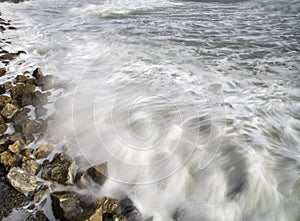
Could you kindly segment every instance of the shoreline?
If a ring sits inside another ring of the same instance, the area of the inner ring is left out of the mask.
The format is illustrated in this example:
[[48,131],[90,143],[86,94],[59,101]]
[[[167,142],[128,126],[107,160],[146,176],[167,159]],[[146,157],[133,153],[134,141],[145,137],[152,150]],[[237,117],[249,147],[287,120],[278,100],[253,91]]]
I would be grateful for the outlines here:
[[[44,75],[41,68],[37,67],[32,70],[26,71],[22,74],[14,73],[7,80],[1,80],[0,91],[0,183],[1,190],[0,211],[0,219],[14,220],[18,214],[23,216],[23,220],[105,220],[125,221],[126,217],[132,210],[128,211],[128,206],[132,206],[135,213],[136,209],[131,200],[127,198],[121,200],[107,197],[96,198],[88,193],[89,186],[94,185],[101,187],[104,183],[109,172],[107,162],[91,166],[87,170],[76,169],[76,160],[71,157],[68,152],[59,150],[55,143],[49,143],[47,136],[47,131],[54,119],[54,114],[48,117],[46,105],[52,89],[56,90],[60,88],[60,80],[52,75]],[[27,52],[24,51],[10,52],[5,50],[0,45],[0,77],[5,76],[9,71],[10,61]],[[17,29],[0,17],[0,31],[4,32],[8,29]],[[48,203],[51,198],[52,216],[47,217],[43,211],[43,205]],[[12,44],[2,38],[1,43]],[[78,193],[77,189],[83,190],[86,194]],[[60,186],[60,190],[56,192],[56,185]],[[63,185],[65,190],[61,190]]]

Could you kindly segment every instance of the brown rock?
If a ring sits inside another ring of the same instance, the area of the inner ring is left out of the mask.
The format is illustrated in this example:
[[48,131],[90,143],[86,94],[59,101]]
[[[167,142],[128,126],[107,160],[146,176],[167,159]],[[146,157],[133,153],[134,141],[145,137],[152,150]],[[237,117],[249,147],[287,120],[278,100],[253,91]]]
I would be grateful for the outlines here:
[[4,134],[6,131],[8,127],[7,124],[3,123],[1,124],[0,125],[0,134]]
[[73,177],[74,163],[73,159],[69,156],[63,153],[60,153],[55,155],[53,160],[49,163],[44,166],[42,173],[42,178],[49,180],[55,181],[62,184],[66,185],[73,184]]
[[18,53],[7,53],[1,56],[0,55],[0,59],[7,60],[13,60],[14,59],[19,55],[23,53],[27,54],[25,53],[27,52],[21,51],[16,52]]
[[42,72],[41,68],[37,67],[39,68],[37,68],[34,70],[32,75],[34,76],[32,77],[36,77],[34,78],[39,79],[43,77],[44,76]]
[[101,185],[104,183],[108,174],[108,169],[107,162],[104,162],[104,163],[96,165],[92,167],[91,167],[87,170],[87,174],[93,179],[93,181]]
[[21,158],[19,156],[8,151],[5,151],[0,154],[0,161],[4,166],[7,169],[11,167],[15,167],[19,165],[21,161]]
[[102,221],[104,213],[114,213],[116,208],[118,207],[118,201],[114,199],[110,198],[104,198],[100,200],[95,200],[91,197],[73,192],[64,191],[62,192],[57,192],[51,193],[52,205],[54,215],[56,219],[70,221],[68,220],[79,221]]
[[23,140],[22,136],[18,133],[13,133],[15,134],[5,135],[0,137],[0,146],[7,146],[8,148],[8,145],[12,144],[16,141],[18,140],[22,140],[23,142]]
[[36,203],[40,201],[44,195],[48,193],[49,191],[50,193],[50,189],[49,186],[45,185],[46,184],[41,183],[37,188],[34,193],[33,199]]
[[35,80],[37,80],[33,78],[29,78],[26,82],[26,84],[30,84],[34,85],[35,84]]
[[12,86],[12,82],[8,81],[6,82],[2,85],[5,90],[7,90],[11,88]]
[[10,183],[14,188],[20,192],[24,193],[32,191],[34,191],[37,186],[37,182],[35,177],[24,170],[20,168],[16,167],[13,167],[9,172],[7,175],[7,177]]
[[32,103],[32,93],[24,93],[22,97],[21,104],[23,106],[31,105]]
[[45,144],[41,146],[35,151],[34,155],[35,153],[35,158],[38,159],[46,158],[54,149],[55,148],[51,145],[49,144]]
[[22,155],[26,157],[28,157],[32,154],[34,150],[31,148],[25,148],[27,149],[23,149],[21,152]]
[[0,77],[5,75],[5,74],[7,71],[5,67],[1,67],[0,70]]
[[30,158],[28,159],[27,159],[23,162],[21,167],[26,171],[31,174],[34,175],[38,172],[38,170],[40,167],[39,163],[37,163],[34,159]]
[[28,80],[30,79],[26,76],[24,75],[17,75],[15,78],[14,83],[24,83]]
[[20,109],[18,113],[16,115],[14,119],[14,127],[16,131],[21,132],[25,126],[29,121],[27,113],[27,109],[23,108],[21,109]]
[[39,128],[39,126],[37,122],[33,120],[28,121],[23,127],[22,130],[23,131],[26,142],[26,144],[28,144],[34,141],[35,138],[34,138],[33,134],[36,133]]
[[5,95],[1,95],[0,98],[0,108],[2,106],[3,107],[8,103],[10,102],[10,97]]
[[7,103],[1,112],[2,116],[6,118],[7,120],[11,120],[15,115],[18,111],[18,108],[15,106],[9,103]]
[[12,153],[19,154],[24,146],[24,144],[22,140],[18,140],[16,141],[12,144],[8,146],[8,148]]
[[17,100],[20,98],[22,98],[23,94],[27,93],[31,93],[35,91],[35,85],[29,84],[16,84],[18,85],[14,86],[10,89],[10,92],[12,99]]

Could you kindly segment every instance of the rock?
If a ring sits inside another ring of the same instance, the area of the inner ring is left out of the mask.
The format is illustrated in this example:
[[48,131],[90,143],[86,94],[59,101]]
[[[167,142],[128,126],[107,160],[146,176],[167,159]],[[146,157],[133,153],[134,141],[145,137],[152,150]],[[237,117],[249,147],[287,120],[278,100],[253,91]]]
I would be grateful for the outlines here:
[[14,127],[16,131],[20,132],[22,131],[24,126],[29,122],[27,112],[27,110],[22,108],[16,115],[14,119]]
[[21,153],[22,155],[28,157],[32,154],[34,150],[31,148],[25,148],[27,149],[23,149]]
[[23,131],[26,142],[26,144],[28,144],[34,141],[35,138],[34,138],[33,134],[36,133],[39,128],[39,126],[37,122],[33,120],[28,121],[23,127],[22,130]]
[[8,103],[9,103],[11,99],[10,98],[10,97],[5,95],[1,95],[0,98],[0,108],[2,106],[3,107]]
[[5,93],[6,93],[6,91],[3,86],[0,86],[0,95],[1,95]]
[[6,118],[7,120],[11,120],[15,115],[18,111],[18,108],[15,106],[9,103],[7,103],[1,112],[2,116]]
[[35,158],[38,159],[46,158],[54,149],[55,148],[51,145],[49,144],[45,144],[41,146],[35,151],[34,155],[35,153]]
[[47,114],[47,109],[41,106],[36,106],[35,111],[37,117],[39,118]]
[[23,162],[21,167],[26,171],[31,174],[34,175],[38,172],[38,170],[40,167],[39,163],[37,163],[34,159],[30,158],[28,160],[27,156],[25,161],[24,159],[24,162]]
[[42,173],[42,178],[49,180],[55,181],[64,185],[73,184],[73,177],[74,163],[73,159],[69,156],[63,153],[60,153],[55,155],[53,160],[48,164],[44,166]]
[[96,165],[92,167],[91,167],[87,170],[87,174],[91,177],[93,181],[101,185],[105,182],[106,178],[108,175],[108,169],[107,162],[104,162],[104,163]]
[[5,151],[0,154],[0,161],[4,166],[7,170],[8,169],[12,167],[15,167],[19,165],[21,161],[21,159],[18,155],[14,154],[9,151]]
[[86,171],[79,171],[76,175],[74,181],[76,185],[80,188],[84,188],[88,186],[89,186],[90,182],[89,176],[88,175]]
[[0,125],[0,134],[4,134],[6,131],[8,127],[7,124],[3,123],[1,124]]
[[84,195],[79,194],[75,192],[64,191],[62,192],[57,192],[51,193],[52,205],[54,215],[56,219],[70,221],[68,220],[81,221],[102,221],[104,213],[110,214],[114,212],[118,206],[118,201],[114,199],[110,198],[104,198],[100,200],[95,200],[91,197]]
[[32,103],[32,93],[24,93],[21,100],[21,105],[24,106],[31,105]]
[[14,144],[9,145],[8,149],[13,153],[18,154],[19,154],[24,146],[24,144],[22,140],[18,140],[13,143]]
[[[119,204],[119,211],[126,217],[131,217],[132,220],[145,220],[142,217],[142,215],[138,209],[136,208],[134,204],[130,198],[126,197],[127,198],[122,199]],[[150,219],[148,220],[153,220],[149,217]]]
[[6,175],[7,173],[2,165],[0,165],[0,209],[0,220],[9,215],[12,210],[18,208],[23,205],[26,200],[27,202],[27,197],[22,193],[19,192],[11,186],[7,179]]
[[16,141],[18,140],[22,140],[24,142],[22,137],[20,133],[12,133],[14,134],[5,135],[1,136],[0,139],[0,146],[3,146],[8,147],[8,145],[12,144]]
[[48,95],[47,93],[43,93],[39,91],[35,91],[32,98],[32,102],[34,106],[40,106],[45,105],[48,101]]
[[43,196],[49,192],[50,192],[50,190],[49,186],[45,185],[46,184],[41,183],[36,189],[33,196],[33,201],[36,202],[36,203],[40,201]]
[[44,76],[36,80],[35,83],[36,85],[42,87],[42,89],[43,91],[51,89],[54,87],[55,81],[56,80],[55,76],[51,75],[48,75]]
[[32,77],[36,77],[34,78],[39,79],[43,77],[44,76],[42,72],[41,68],[37,67],[39,68],[37,68],[34,70],[32,75],[34,76]]
[[28,93],[33,93],[35,90],[35,85],[29,84],[18,84],[15,86],[11,87],[10,92],[12,99],[17,100],[21,98],[22,98],[23,94]]
[[23,53],[27,54],[25,53],[27,52],[21,51],[16,52],[18,53],[7,53],[1,56],[0,55],[0,59],[7,60],[13,60],[14,59],[19,55]]
[[7,71],[5,67],[1,67],[0,70],[0,77],[5,75]]
[[5,90],[7,90],[11,88],[12,86],[12,82],[8,81],[6,82],[2,85]]
[[22,169],[17,167],[13,167],[9,172],[7,175],[7,177],[10,183],[14,188],[20,192],[24,193],[34,191],[37,186],[37,182],[35,176],[34,176],[30,174],[26,171]]
[[15,78],[14,83],[24,83],[28,80],[30,79],[26,76],[24,75],[17,75]]

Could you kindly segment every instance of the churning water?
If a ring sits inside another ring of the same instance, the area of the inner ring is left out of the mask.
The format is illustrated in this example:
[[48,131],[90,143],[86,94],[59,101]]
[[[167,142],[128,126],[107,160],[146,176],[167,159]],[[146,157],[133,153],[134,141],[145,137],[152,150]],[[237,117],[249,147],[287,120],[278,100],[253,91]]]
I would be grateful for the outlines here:
[[104,187],[89,189],[94,194],[113,196],[121,199],[129,196],[141,214],[134,210],[130,215],[130,220],[143,220],[166,221],[173,220],[196,221],[300,221],[300,27],[300,1],[260,0],[240,1],[236,0],[194,1],[164,0],[69,1],[39,0],[17,4],[1,3],[0,7],[5,18],[11,19],[18,30],[7,32],[5,37],[14,43],[8,49],[17,47],[28,52],[17,60],[11,67],[11,71],[25,71],[21,68],[40,65],[46,73],[58,75],[68,81],[68,89],[57,103],[60,124],[54,130],[59,136],[73,141],[78,146],[74,154],[83,154],[91,164],[109,161],[109,178]]

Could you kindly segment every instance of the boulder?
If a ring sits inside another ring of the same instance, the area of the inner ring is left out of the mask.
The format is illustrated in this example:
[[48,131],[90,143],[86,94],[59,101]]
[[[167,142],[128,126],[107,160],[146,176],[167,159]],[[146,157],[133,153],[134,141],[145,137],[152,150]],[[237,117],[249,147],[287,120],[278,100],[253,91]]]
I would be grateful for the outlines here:
[[48,144],[43,144],[45,145],[40,146],[35,152],[34,154],[36,159],[40,159],[45,158],[54,150],[54,147],[52,145]]
[[92,180],[98,184],[102,185],[105,181],[107,176],[108,176],[108,169],[107,162],[102,163],[91,167],[87,170],[87,174],[92,178]]
[[20,192],[25,193],[30,192],[35,190],[37,186],[37,182],[35,176],[22,169],[17,167],[13,167],[9,172],[7,175],[7,177],[10,183],[14,188]]
[[5,67],[1,67],[0,70],[0,77],[4,76],[7,71]]
[[90,182],[90,179],[86,171],[81,171],[77,172],[77,173],[75,177],[74,182],[79,188],[84,188],[88,186],[89,186]]
[[30,79],[26,76],[24,75],[17,75],[15,78],[14,83],[24,83],[28,80]]
[[50,192],[50,190],[49,186],[42,183],[40,183],[36,189],[33,195],[33,201],[37,203],[38,202],[42,199],[43,196],[49,192]]
[[19,110],[19,111],[16,115],[14,119],[14,127],[16,131],[21,132],[22,132],[23,128],[29,121],[27,113],[28,113],[27,109],[23,108]]
[[66,154],[62,153],[60,153],[55,155],[52,161],[44,166],[43,169],[42,174],[42,178],[49,180],[55,181],[64,185],[74,184],[73,183],[73,178],[74,162],[72,158]]
[[12,86],[12,82],[8,81],[4,83],[2,84],[4,85],[2,85],[5,91],[6,90],[7,90],[11,88]]
[[6,118],[7,120],[11,120],[16,114],[18,112],[18,108],[15,106],[9,103],[7,103],[1,112],[2,116]]
[[48,101],[48,93],[43,93],[39,91],[35,91],[33,94],[32,101],[33,105],[36,106],[41,106],[45,105]]
[[0,125],[0,134],[4,134],[6,131],[8,127],[7,124],[3,123],[1,124]]
[[23,161],[22,166],[21,164],[22,169],[23,169],[29,173],[33,175],[35,175],[38,171],[40,167],[39,163],[37,163],[34,159],[26,157],[24,157],[25,159]]
[[10,92],[12,99],[18,100],[19,99],[23,96],[23,94],[27,93],[31,93],[35,91],[35,85],[29,84],[17,84],[17,85],[10,88]]
[[25,106],[33,104],[32,103],[32,93],[25,93],[22,95],[21,102],[21,106]]
[[28,157],[32,154],[34,150],[31,148],[25,148],[27,149],[23,149],[21,153],[22,155]]
[[23,131],[26,142],[26,144],[28,144],[34,141],[35,138],[34,138],[33,134],[36,133],[39,128],[39,126],[37,122],[33,120],[28,121],[23,127],[22,130]]
[[39,79],[43,77],[44,76],[42,72],[41,68],[37,67],[39,68],[37,68],[34,70],[32,75],[34,76],[32,77],[36,77],[34,78]]
[[52,205],[53,212],[56,219],[70,221],[68,220],[81,221],[102,221],[104,213],[114,213],[118,205],[118,201],[114,199],[110,198],[104,198],[99,200],[95,200],[89,196],[79,194],[75,192],[64,191],[62,192],[57,192],[51,193]]
[[0,107],[4,107],[7,103],[9,103],[11,99],[10,98],[10,97],[5,95],[1,95],[0,98]]
[[21,161],[21,158],[17,155],[13,153],[12,153],[9,151],[5,151],[0,154],[0,159],[1,165],[2,163],[7,170],[12,167],[15,167],[19,165]]
[[18,140],[16,141],[12,144],[8,146],[8,148],[12,153],[19,154],[24,146],[24,144],[22,140]]

